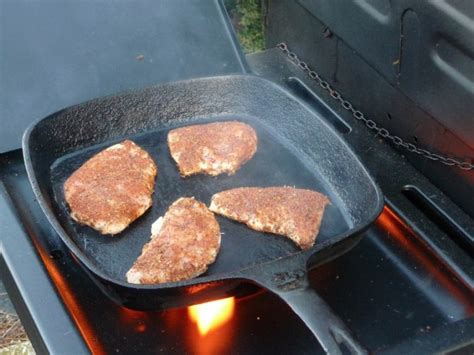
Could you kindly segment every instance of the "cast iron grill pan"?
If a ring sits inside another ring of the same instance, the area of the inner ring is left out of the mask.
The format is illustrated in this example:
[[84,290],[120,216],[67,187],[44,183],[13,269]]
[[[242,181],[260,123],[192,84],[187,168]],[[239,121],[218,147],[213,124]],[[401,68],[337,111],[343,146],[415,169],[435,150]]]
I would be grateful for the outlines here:
[[[61,238],[103,291],[126,307],[138,309],[161,309],[174,306],[182,306],[235,294],[245,281],[255,283],[276,293],[294,309],[317,336],[326,351],[339,352],[338,343],[344,343],[355,352],[363,351],[342,323],[308,285],[306,274],[308,268],[328,261],[353,247],[361,237],[361,233],[379,214],[383,205],[382,197],[376,185],[355,155],[337,134],[320,117],[281,88],[265,80],[252,76],[226,76],[173,83],[95,100],[62,110],[32,125],[25,134],[23,144],[27,171],[38,201]],[[134,285],[126,283],[125,274],[139,255],[144,244],[149,240],[151,224],[179,197],[192,196],[208,205],[214,193],[239,186],[283,186],[313,189],[326,194],[331,201],[325,212],[320,232],[314,247],[302,253],[290,240],[283,237],[252,231],[242,224],[217,216],[223,234],[221,249],[216,261],[202,277],[186,281],[157,285]],[[113,237],[101,235],[89,227],[79,225],[70,218],[63,194],[63,183],[73,172],[95,153],[126,138],[131,139],[149,152],[159,167],[152,208],[120,234]],[[181,178],[167,148],[166,137],[170,129],[187,125],[226,120],[239,120],[249,124],[257,131],[259,142],[256,155],[233,176],[212,177],[203,175]]]
[[[51,170],[51,180],[54,197],[54,211],[60,223],[83,254],[100,270],[111,278],[125,282],[125,274],[140,254],[144,244],[149,241],[151,225],[159,216],[163,216],[170,205],[180,197],[192,196],[208,205],[214,193],[240,186],[275,186],[288,185],[317,190],[326,194],[333,202],[326,210],[318,242],[322,242],[349,229],[350,221],[346,221],[342,207],[337,197],[321,177],[307,168],[303,161],[287,148],[284,141],[278,137],[257,118],[239,116],[239,120],[250,124],[257,132],[259,139],[258,150],[253,159],[246,164],[233,176],[222,175],[218,177],[199,175],[182,179],[167,147],[167,135],[170,127],[130,138],[151,154],[159,169],[157,181],[151,209],[122,233],[113,237],[103,235],[89,227],[82,226],[70,218],[68,208],[64,199],[63,186],[65,180],[91,156],[115,141],[76,152],[61,158],[54,163]],[[222,234],[220,255],[205,275],[217,275],[227,273],[298,252],[300,250],[289,239],[270,234],[255,232],[240,223],[218,216]],[[213,117],[212,121],[222,121],[232,117],[218,117]],[[203,123],[207,121],[197,119],[192,123]]]

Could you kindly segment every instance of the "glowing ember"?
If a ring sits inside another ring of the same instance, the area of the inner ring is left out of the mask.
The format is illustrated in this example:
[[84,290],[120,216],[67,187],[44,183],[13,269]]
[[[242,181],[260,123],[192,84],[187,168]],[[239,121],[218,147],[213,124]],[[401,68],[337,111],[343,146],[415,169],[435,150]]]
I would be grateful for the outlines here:
[[235,300],[232,296],[231,298],[228,298],[219,300],[201,304],[188,307],[188,314],[191,320],[197,323],[199,333],[203,336],[207,334],[210,330],[215,329],[224,324],[232,318],[234,312]]

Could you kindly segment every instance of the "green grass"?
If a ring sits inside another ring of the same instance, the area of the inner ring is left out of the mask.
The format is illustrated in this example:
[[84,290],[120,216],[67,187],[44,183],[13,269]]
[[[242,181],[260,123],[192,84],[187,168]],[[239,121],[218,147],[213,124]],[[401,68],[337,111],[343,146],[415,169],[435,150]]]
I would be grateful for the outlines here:
[[227,9],[232,18],[233,23],[240,43],[246,53],[251,53],[263,50],[265,49],[264,36],[264,32],[261,9],[261,0],[226,0],[225,3]]

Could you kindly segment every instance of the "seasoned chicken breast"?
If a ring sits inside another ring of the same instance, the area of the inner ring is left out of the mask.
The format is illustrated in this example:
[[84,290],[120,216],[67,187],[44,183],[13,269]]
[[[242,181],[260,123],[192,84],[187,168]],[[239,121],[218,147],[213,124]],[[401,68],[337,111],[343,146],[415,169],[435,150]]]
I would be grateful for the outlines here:
[[152,239],[144,246],[141,254],[126,275],[128,282],[138,284],[154,284],[184,280],[193,278],[205,272],[210,264],[214,263],[220,247],[221,238],[219,225],[214,216],[204,204],[192,198],[180,198],[171,205],[164,217],[160,217],[152,226]]
[[270,187],[266,188],[250,187],[244,187],[225,191],[215,194],[212,198],[210,210],[218,214],[243,223],[254,230],[273,233],[285,236],[291,239],[302,249],[307,249],[313,246],[319,230],[325,207],[329,203],[329,199],[324,195],[315,191],[288,187]]
[[235,173],[240,167],[253,157],[257,149],[257,135],[253,128],[247,124],[236,121],[227,121],[225,122],[217,122],[206,124],[189,126],[171,130],[168,135],[168,143],[171,155],[175,161],[182,176],[187,176],[202,173],[214,176],[224,173],[231,175]]
[[71,217],[78,222],[89,226],[104,234],[116,234],[121,232],[131,223],[139,217],[151,206],[157,167],[148,153],[129,139],[106,149],[93,156],[71,175],[64,184],[64,195],[71,212]]

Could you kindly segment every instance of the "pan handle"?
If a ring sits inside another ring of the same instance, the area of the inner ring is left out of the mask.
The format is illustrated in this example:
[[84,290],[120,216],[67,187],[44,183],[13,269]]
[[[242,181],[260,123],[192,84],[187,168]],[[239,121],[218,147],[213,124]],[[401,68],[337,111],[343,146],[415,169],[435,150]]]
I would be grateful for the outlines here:
[[349,329],[320,296],[313,290],[309,284],[308,275],[306,267],[306,259],[302,255],[279,260],[277,269],[273,268],[265,268],[265,264],[252,270],[250,278],[263,287],[273,292],[289,305],[292,310],[299,316],[315,336],[327,354],[342,354],[346,352],[341,346],[342,344],[353,354],[368,354],[367,350],[362,347],[351,333]]
[[274,292],[286,302],[290,307],[303,321],[316,337],[327,354],[344,354],[341,344],[344,344],[352,354],[366,354],[368,353],[357,341],[346,326],[327,304],[314,290],[308,286],[304,288],[290,291]]

